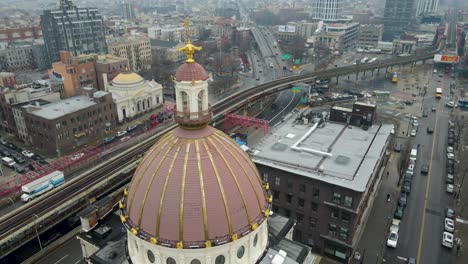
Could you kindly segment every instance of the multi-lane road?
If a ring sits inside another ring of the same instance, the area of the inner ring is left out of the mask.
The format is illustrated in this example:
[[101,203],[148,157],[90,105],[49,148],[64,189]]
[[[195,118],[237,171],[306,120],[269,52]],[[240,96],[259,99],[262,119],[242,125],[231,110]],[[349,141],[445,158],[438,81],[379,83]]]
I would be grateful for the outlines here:
[[[385,259],[391,263],[403,263],[401,259],[418,258],[418,263],[431,264],[438,264],[451,263],[452,252],[441,244],[444,227],[443,223],[446,207],[452,207],[453,201],[453,195],[446,192],[446,164],[447,158],[446,153],[448,130],[448,121],[451,108],[446,107],[445,103],[451,100],[448,88],[451,80],[450,75],[444,73],[442,77],[431,71],[430,81],[421,108],[428,113],[428,117],[422,117],[422,110],[419,119],[419,128],[416,137],[412,140],[412,144],[419,144],[419,149],[411,191],[401,224],[398,245],[396,249],[386,248]],[[435,99],[434,95],[436,87],[444,87],[444,95],[442,99]],[[429,165],[429,172],[426,176],[420,173],[422,165]],[[433,134],[427,133],[427,127],[435,128]],[[437,111],[431,112],[432,105],[436,107]],[[412,147],[410,143],[408,148]]]

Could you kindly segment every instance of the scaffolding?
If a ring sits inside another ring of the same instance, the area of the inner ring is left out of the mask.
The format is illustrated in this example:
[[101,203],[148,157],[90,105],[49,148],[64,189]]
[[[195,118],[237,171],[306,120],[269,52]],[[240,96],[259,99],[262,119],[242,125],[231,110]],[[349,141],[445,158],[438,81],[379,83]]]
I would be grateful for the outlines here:
[[253,127],[257,129],[260,128],[263,130],[264,135],[268,134],[269,130],[269,121],[246,116],[236,115],[237,114],[226,113],[224,117],[224,123],[225,127],[232,125],[244,127]]

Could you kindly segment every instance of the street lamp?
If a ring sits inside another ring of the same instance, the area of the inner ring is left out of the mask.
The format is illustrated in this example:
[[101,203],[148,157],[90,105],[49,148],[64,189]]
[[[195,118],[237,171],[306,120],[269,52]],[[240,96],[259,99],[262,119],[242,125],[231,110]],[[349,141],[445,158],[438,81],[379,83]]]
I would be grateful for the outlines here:
[[36,214],[34,214],[32,215],[37,218],[34,219],[34,226],[36,234],[36,238],[37,237],[40,248],[41,252],[43,248],[42,245],[39,235],[39,234],[37,230],[37,221],[39,218],[40,217]]

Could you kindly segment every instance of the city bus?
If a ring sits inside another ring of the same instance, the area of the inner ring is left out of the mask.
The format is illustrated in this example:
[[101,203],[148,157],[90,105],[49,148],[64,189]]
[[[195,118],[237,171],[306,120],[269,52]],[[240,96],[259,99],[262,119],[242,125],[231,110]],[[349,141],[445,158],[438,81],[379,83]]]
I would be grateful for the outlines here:
[[440,99],[442,96],[442,88],[436,88],[435,97],[436,99]]

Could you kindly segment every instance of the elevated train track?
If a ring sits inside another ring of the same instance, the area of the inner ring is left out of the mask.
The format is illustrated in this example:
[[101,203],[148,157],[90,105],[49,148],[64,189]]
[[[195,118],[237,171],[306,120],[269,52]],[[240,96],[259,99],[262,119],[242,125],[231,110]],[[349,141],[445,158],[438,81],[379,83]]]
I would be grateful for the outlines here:
[[[34,230],[41,222],[43,227],[39,232],[45,232],[47,220],[55,219],[55,222],[74,214],[89,204],[89,199],[99,195],[91,190],[100,183],[112,181],[114,184],[129,182],[131,178],[131,173],[120,173],[127,168],[131,168],[146,151],[164,134],[174,129],[178,125],[173,125],[159,133],[143,140],[138,144],[91,168],[62,186],[0,218],[0,253],[3,257],[30,240],[35,236]],[[370,64],[356,65],[320,71],[309,74],[298,75],[285,77],[259,85],[250,89],[236,93],[225,98],[212,106],[214,124],[220,120],[225,113],[232,112],[250,102],[255,101],[265,96],[276,93],[289,88],[297,82],[312,82],[319,78],[329,78],[386,68],[394,66],[411,64],[423,60],[431,59],[438,51],[433,51],[418,56],[404,57]],[[58,216],[56,212],[62,212],[63,216]],[[75,204],[71,206],[70,202],[74,200]]]

